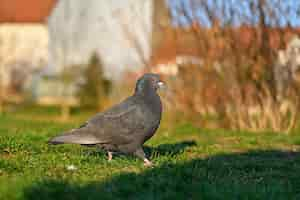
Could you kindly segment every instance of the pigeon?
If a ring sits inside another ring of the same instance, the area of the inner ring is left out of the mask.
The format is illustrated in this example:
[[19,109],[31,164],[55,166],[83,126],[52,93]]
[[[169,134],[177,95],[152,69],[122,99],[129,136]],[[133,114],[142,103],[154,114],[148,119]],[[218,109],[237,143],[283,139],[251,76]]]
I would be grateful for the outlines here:
[[49,144],[62,144],[69,143],[90,146],[96,146],[108,152],[108,161],[112,160],[113,153],[117,152],[127,154],[132,154],[143,160],[145,166],[152,166],[152,163],[146,156],[143,149],[143,144],[154,135],[160,124],[162,112],[162,104],[159,96],[157,90],[164,87],[164,82],[162,82],[158,74],[148,73],[138,79],[133,95],[129,97],[120,103],[103,112],[97,114],[84,123],[79,128],[73,129],[49,140]]

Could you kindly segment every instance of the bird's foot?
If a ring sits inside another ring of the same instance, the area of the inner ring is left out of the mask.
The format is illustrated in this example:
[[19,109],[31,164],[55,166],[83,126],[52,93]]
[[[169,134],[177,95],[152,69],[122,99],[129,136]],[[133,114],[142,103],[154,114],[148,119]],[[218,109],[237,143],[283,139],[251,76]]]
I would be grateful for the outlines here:
[[146,158],[144,160],[144,166],[147,167],[152,167],[153,165],[153,163]]
[[108,161],[112,161],[113,153],[109,151],[108,152]]

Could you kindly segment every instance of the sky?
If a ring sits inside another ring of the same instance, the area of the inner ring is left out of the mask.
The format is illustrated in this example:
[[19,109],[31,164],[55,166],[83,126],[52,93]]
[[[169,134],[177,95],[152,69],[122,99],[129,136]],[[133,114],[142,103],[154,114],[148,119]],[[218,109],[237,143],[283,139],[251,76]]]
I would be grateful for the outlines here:
[[[216,14],[223,24],[229,23],[237,26],[243,24],[257,24],[259,17],[258,13],[252,12],[249,5],[257,5],[259,0],[206,0],[209,10]],[[294,27],[300,27],[300,0],[266,0],[267,7],[264,9],[270,9],[274,11],[274,15],[278,17],[279,20],[275,22],[273,17],[267,17],[266,22],[271,26],[279,26],[283,27],[289,24]],[[182,15],[180,10],[183,8],[185,9],[185,13],[191,18],[195,19],[202,25],[210,27],[211,23],[203,7],[199,6],[193,6],[193,3],[196,4],[202,1],[200,0],[167,0],[169,5],[171,9],[171,13],[173,17],[173,24],[176,26],[185,26],[189,24],[190,20],[186,17]],[[229,14],[232,10],[234,14],[233,17]],[[223,8],[225,8],[223,14],[221,12]],[[193,11],[193,7],[196,8]]]

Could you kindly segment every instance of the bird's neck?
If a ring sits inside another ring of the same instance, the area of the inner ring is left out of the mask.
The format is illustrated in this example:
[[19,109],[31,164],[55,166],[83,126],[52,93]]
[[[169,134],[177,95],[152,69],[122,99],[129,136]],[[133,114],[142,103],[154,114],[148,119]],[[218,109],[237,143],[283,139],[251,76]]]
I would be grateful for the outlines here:
[[158,96],[158,95],[155,89],[154,88],[150,88],[151,87],[147,88],[143,88],[137,89],[136,88],[135,95],[146,97],[149,98]]
[[135,95],[142,97],[141,99],[147,104],[145,105],[150,105],[148,106],[155,105],[159,105],[160,107],[161,103],[160,98],[155,89],[145,89],[147,90],[142,90],[135,93]]

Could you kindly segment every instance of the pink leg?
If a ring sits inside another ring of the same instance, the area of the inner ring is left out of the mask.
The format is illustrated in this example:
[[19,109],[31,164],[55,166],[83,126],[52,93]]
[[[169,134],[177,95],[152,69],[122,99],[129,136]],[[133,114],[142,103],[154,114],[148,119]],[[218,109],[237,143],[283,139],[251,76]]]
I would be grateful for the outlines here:
[[112,152],[108,151],[108,161],[111,161],[113,156],[113,153]]
[[149,167],[150,167],[154,164],[146,158],[144,160],[144,166]]

